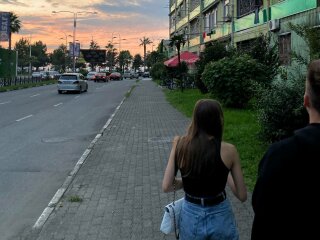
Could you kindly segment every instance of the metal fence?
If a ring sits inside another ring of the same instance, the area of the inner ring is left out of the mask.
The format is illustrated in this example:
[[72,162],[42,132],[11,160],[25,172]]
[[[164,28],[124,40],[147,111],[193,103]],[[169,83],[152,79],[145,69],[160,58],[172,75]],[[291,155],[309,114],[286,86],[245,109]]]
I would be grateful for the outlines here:
[[15,86],[25,84],[35,83],[44,81],[45,80],[40,77],[22,76],[19,76],[15,77],[6,77],[0,78],[0,87],[13,86]]

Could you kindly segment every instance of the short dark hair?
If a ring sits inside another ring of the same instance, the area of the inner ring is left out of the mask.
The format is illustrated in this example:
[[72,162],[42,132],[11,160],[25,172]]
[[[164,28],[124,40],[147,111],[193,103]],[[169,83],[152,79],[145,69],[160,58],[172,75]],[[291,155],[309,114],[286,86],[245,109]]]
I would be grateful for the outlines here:
[[308,67],[307,80],[309,84],[309,89],[308,93],[309,93],[312,106],[320,113],[320,59],[318,59],[311,62]]

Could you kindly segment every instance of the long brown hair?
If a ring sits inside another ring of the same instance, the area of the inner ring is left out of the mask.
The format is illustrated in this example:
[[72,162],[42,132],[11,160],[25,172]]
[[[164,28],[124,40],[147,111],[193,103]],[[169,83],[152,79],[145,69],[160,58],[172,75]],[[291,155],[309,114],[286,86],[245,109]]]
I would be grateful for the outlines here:
[[313,107],[320,113],[320,61],[319,59],[311,62],[308,67],[307,80],[309,84],[309,94],[311,98],[311,102]]
[[[213,163],[216,152],[220,150],[215,143],[220,143],[222,139],[223,129],[223,114],[221,106],[218,101],[210,99],[200,99],[195,105],[191,124],[190,124],[186,135],[180,138],[177,145],[176,152],[176,163],[183,176],[196,176],[205,168],[209,167]],[[208,138],[214,137],[213,141]]]

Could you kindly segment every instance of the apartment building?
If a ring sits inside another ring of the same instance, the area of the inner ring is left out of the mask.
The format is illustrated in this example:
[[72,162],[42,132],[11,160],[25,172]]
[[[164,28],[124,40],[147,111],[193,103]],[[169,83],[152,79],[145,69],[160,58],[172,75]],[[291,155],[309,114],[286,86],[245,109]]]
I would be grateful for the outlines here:
[[[279,53],[282,64],[286,65],[290,64],[290,54],[293,49],[300,49],[305,47],[303,41],[296,35],[292,32],[288,26],[289,21],[295,24],[304,24],[316,27],[320,27],[320,14],[319,12],[320,0],[169,0],[169,32],[170,38],[176,34],[185,34],[186,43],[182,50],[187,50],[199,54],[213,41],[221,41],[239,47],[243,47],[250,46],[252,40],[261,34],[270,34],[273,40],[279,44]],[[169,56],[175,55],[176,53],[174,48],[169,49]]]

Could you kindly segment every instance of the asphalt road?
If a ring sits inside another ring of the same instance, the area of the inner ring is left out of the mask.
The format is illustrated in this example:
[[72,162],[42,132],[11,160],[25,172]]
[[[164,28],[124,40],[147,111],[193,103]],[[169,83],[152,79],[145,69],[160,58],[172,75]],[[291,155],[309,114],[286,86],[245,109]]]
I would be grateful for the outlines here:
[[135,84],[135,80],[124,80],[105,83],[99,83],[89,82],[89,89],[87,93],[77,94],[57,94],[56,85],[45,86],[9,92],[0,93],[0,220],[0,226],[1,240],[8,240],[32,227],[46,206],[63,183],[67,176],[90,143],[104,125],[124,97],[127,91]]

